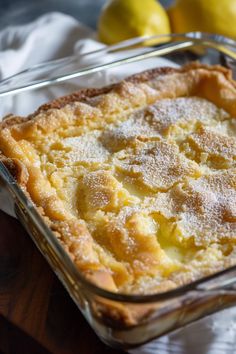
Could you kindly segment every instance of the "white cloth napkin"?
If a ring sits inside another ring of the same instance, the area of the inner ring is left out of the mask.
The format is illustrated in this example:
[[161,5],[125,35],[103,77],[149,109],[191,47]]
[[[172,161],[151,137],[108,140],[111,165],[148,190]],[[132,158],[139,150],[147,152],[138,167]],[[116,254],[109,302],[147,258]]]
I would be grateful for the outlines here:
[[[70,55],[74,53],[81,54],[104,47],[103,45],[95,40],[95,33],[71,17],[60,13],[48,13],[28,25],[9,27],[0,32],[0,80],[16,73],[34,64]],[[162,337],[129,352],[135,354],[167,354],[171,353],[180,354],[236,354],[236,307],[218,313],[196,322],[173,333]],[[113,69],[105,73],[98,73],[88,77],[74,80],[55,87],[24,93],[11,97],[0,98],[0,117],[11,112],[16,114],[23,115],[30,113],[41,104],[59,96],[75,90],[80,87],[101,86],[118,80],[133,73],[157,66],[174,66],[174,64],[165,59],[155,58],[142,63],[135,64]],[[4,192],[0,189],[0,208],[11,214],[12,210]],[[112,57],[117,59],[117,55]]]

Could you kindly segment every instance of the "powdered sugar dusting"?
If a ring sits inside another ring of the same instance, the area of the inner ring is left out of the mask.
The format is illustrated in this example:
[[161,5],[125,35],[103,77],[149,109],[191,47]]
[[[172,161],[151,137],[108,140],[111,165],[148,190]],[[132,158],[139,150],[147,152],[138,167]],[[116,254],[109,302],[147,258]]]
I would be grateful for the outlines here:
[[[181,233],[181,237],[190,238],[194,239],[195,245],[200,246],[205,246],[214,242],[227,238],[236,239],[236,171],[225,172],[221,172],[202,177],[198,179],[190,179],[183,184],[178,185],[165,194],[160,194],[156,199],[152,210],[159,211],[167,218],[173,217],[177,220],[175,222]],[[181,238],[178,240],[181,242]]]
[[105,146],[112,151],[118,151],[131,144],[137,139],[144,141],[150,139],[156,139],[160,138],[168,132],[168,129],[176,123],[182,123],[192,121],[204,122],[204,124],[221,121],[230,117],[224,110],[218,108],[210,102],[202,98],[194,97],[181,97],[183,98],[169,99],[165,99],[161,100],[156,103],[134,113],[125,121],[111,127],[101,135],[101,140],[104,145]]
[[89,163],[94,162],[101,163],[105,162],[109,155],[109,153],[102,144],[98,141],[98,134],[94,133],[91,133],[76,137],[70,137],[63,140],[63,145],[72,149],[67,155],[67,157],[71,163],[76,163],[80,162]]
[[236,160],[236,138],[225,135],[220,134],[205,127],[200,129],[200,131],[191,135],[188,139],[191,142],[195,145],[197,149],[213,156],[220,157],[228,161]]
[[106,147],[112,151],[118,151],[124,148],[128,145],[133,144],[131,143],[137,139],[142,140],[146,140],[149,138],[160,138],[160,135],[156,129],[150,125],[148,121],[145,118],[144,111],[139,111],[131,116],[131,117],[117,126],[107,130],[102,134],[101,139],[103,143]]
[[190,176],[198,173],[197,165],[191,162],[179,154],[177,146],[163,141],[156,141],[140,146],[139,148],[129,152],[129,156],[127,158],[119,160],[118,164],[121,168],[129,173],[131,173],[146,186],[155,190],[160,190],[167,189],[188,175]]
[[147,112],[152,116],[153,122],[159,131],[163,131],[171,125],[180,121],[184,122],[191,121],[202,121],[205,123],[214,120],[220,121],[229,118],[229,115],[222,109],[220,109],[210,102],[202,98],[196,97],[180,97],[182,98],[170,99],[166,99],[162,100],[147,108]]

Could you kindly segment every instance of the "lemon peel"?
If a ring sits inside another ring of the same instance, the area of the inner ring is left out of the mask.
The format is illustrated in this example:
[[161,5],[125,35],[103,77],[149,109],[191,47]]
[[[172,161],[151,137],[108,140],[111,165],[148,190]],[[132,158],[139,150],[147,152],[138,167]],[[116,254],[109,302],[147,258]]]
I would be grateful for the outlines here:
[[166,34],[170,34],[170,25],[168,15],[162,6],[155,0],[146,0],[145,2],[142,0],[112,0],[106,4],[102,11],[98,24],[98,34],[101,41],[107,44],[112,44],[131,38],[139,36]]
[[170,18],[172,31],[177,33],[197,31],[220,34],[226,36],[236,39],[236,27],[234,26],[236,19],[236,0],[177,0],[168,10],[168,14]]

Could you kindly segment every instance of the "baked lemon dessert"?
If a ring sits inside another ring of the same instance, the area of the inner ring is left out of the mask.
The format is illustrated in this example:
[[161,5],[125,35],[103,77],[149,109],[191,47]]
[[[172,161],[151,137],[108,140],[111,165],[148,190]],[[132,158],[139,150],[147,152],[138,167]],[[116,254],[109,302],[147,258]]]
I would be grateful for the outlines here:
[[0,142],[1,158],[69,254],[80,271],[90,280],[99,286],[114,292],[137,294],[156,293],[177,287],[230,266],[236,263],[236,118],[236,84],[231,78],[231,73],[223,67],[192,64],[178,69],[166,68],[150,70],[127,79],[120,83],[101,89],[82,90],[72,95],[61,98],[41,107],[33,114],[26,118],[9,115],[0,125]]

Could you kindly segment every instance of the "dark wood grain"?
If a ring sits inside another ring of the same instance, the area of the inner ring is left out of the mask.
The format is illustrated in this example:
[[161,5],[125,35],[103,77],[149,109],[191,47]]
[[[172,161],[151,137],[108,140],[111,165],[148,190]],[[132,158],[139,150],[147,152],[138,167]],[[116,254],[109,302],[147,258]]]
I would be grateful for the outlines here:
[[121,353],[104,345],[93,332],[67,293],[53,273],[44,259],[18,221],[0,211],[0,353],[11,354],[45,353],[68,354],[116,354]]

